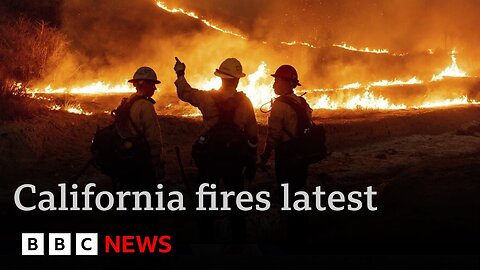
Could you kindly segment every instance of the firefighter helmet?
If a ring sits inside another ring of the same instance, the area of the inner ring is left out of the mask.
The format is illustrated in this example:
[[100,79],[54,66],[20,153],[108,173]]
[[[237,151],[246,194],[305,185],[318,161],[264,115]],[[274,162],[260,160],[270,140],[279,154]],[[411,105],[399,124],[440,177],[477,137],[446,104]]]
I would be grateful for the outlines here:
[[222,62],[220,66],[214,73],[217,76],[222,78],[231,79],[236,78],[238,79],[246,76],[247,75],[243,73],[241,63],[235,58],[228,58]]
[[155,72],[152,68],[145,66],[141,66],[143,67],[138,68],[136,72],[134,74],[132,79],[128,80],[128,82],[132,82],[143,80],[153,81],[155,84],[159,84],[160,82],[157,78],[157,76]]
[[298,79],[298,75],[296,70],[293,66],[289,65],[282,65],[277,69],[275,73],[270,75],[276,78],[282,78],[287,80],[291,82],[293,87],[300,86],[301,86]]

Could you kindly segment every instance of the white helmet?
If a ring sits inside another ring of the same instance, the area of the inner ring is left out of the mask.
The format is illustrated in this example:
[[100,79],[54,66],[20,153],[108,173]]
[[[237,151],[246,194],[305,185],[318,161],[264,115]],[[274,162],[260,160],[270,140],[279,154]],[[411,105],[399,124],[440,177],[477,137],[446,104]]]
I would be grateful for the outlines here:
[[230,79],[237,78],[241,78],[246,76],[247,75],[242,72],[242,66],[240,62],[235,58],[228,58],[222,62],[220,66],[214,73],[217,76],[223,78]]
[[134,74],[132,79],[128,80],[128,82],[133,82],[141,80],[147,80],[155,82],[155,84],[159,84],[160,82],[157,78],[157,76],[155,72],[152,68],[145,66],[141,66],[143,67],[138,68],[136,72]]

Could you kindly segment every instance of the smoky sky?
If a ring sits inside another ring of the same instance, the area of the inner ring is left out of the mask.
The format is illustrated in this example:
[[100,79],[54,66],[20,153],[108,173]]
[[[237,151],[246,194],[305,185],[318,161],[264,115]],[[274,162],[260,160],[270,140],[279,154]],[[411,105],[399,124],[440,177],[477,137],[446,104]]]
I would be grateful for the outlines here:
[[[172,66],[174,57],[179,56],[188,63],[188,71],[205,76],[227,57],[240,57],[248,74],[253,72],[261,61],[267,61],[272,68],[287,63],[298,67],[303,77],[317,87],[326,81],[340,84],[361,80],[393,79],[398,76],[405,79],[423,72],[426,78],[450,64],[449,50],[455,48],[460,55],[457,61],[471,73],[479,73],[480,67],[476,61],[480,56],[477,45],[480,40],[477,17],[480,12],[480,2],[476,0],[371,0],[367,1],[351,0],[314,1],[310,0],[208,0],[163,0],[169,8],[183,8],[221,27],[244,35],[247,40],[222,33],[206,26],[202,22],[180,14],[173,14],[158,8],[153,0],[67,0],[62,5],[62,29],[71,41],[72,59],[68,66],[69,79],[76,80],[82,77],[90,79],[106,77],[112,79],[130,77],[137,66],[151,65],[168,79],[173,79]],[[399,53],[409,53],[409,57],[399,58],[376,56],[354,55],[332,49],[331,45],[344,42],[359,48],[386,49]],[[315,50],[303,47],[290,48],[278,45],[283,41],[294,41],[307,42],[323,49]],[[415,53],[424,52],[428,49],[447,52],[435,58],[423,55],[415,58]]]
[[313,43],[319,45],[344,42],[353,44],[359,47],[382,48],[408,52],[415,50],[456,46],[461,47],[472,47],[474,43],[480,40],[480,34],[478,30],[478,14],[480,14],[480,2],[476,0],[342,0],[319,1],[307,0],[281,0],[271,1],[265,0],[229,1],[213,0],[209,1],[187,0],[183,1],[173,0],[164,0],[167,4],[178,7],[185,7],[214,20],[220,21],[242,29],[251,37],[260,39],[275,40],[296,40]]

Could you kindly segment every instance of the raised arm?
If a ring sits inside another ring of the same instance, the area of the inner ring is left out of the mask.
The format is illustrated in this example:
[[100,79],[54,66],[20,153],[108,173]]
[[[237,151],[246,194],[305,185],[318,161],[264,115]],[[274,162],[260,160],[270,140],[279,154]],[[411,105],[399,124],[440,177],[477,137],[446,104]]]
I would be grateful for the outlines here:
[[182,62],[175,56],[176,62],[174,66],[174,69],[177,75],[177,81],[176,79],[175,84],[177,91],[177,95],[180,100],[187,102],[196,107],[200,106],[201,100],[201,96],[203,91],[193,88],[190,85],[187,81],[185,77],[185,73],[186,65]]

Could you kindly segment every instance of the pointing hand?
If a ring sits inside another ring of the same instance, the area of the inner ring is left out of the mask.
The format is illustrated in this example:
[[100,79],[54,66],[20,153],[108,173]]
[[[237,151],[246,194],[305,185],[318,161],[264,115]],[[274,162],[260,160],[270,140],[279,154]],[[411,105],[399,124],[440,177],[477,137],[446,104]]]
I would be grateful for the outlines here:
[[178,77],[183,76],[185,73],[186,65],[182,62],[176,57],[175,58],[176,62],[174,66],[174,69]]

